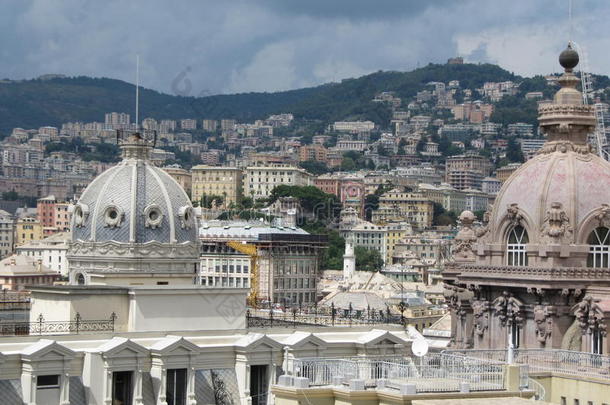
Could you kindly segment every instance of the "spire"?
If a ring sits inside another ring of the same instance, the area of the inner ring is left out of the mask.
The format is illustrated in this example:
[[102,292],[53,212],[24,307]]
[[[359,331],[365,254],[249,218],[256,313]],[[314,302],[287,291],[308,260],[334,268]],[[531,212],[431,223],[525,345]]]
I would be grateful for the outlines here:
[[590,147],[587,142],[587,135],[593,132],[596,124],[592,106],[584,105],[581,92],[576,88],[580,80],[572,73],[579,61],[579,56],[570,42],[565,50],[559,55],[559,63],[564,68],[564,72],[558,80],[561,88],[555,95],[552,103],[540,104],[539,109],[539,123],[542,131],[547,137],[547,142],[539,153],[550,153],[558,150],[562,152],[572,150],[582,153],[590,153]]

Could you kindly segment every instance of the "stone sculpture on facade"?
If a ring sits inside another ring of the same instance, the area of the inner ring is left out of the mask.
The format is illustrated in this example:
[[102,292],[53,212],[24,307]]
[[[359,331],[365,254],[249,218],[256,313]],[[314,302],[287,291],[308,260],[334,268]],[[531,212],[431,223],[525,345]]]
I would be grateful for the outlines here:
[[549,210],[547,210],[542,227],[541,236],[543,240],[552,243],[556,243],[565,240],[570,241],[573,233],[568,216],[563,207],[562,203],[558,202],[553,202]]
[[574,306],[572,310],[580,327],[582,335],[591,334],[597,330],[605,337],[607,334],[606,326],[604,320],[604,314],[598,304],[600,300],[594,298],[590,295],[586,295],[583,300]]
[[462,225],[455,238],[453,253],[454,259],[462,262],[475,260],[474,245],[477,241],[477,237],[473,228],[473,224],[477,217],[470,211],[463,211],[458,219]]
[[534,308],[534,321],[536,325],[536,337],[539,343],[545,344],[548,338],[551,336],[553,324],[553,317],[555,314],[555,309],[553,306],[541,305],[536,305]]
[[523,306],[523,302],[514,297],[512,293],[507,291],[504,291],[501,296],[497,297],[492,303],[495,314],[499,319],[503,327],[504,326],[510,326],[514,323],[521,324],[523,320],[522,310]]

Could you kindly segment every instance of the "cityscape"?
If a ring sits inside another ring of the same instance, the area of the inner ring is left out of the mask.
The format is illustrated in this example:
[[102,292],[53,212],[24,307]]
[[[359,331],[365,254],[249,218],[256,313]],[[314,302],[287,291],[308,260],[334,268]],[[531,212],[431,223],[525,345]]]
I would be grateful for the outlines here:
[[[0,81],[0,405],[216,405],[441,404],[538,403],[607,405],[610,401],[610,167],[610,77],[589,71],[587,51],[562,30],[562,47],[555,50],[552,71],[533,75],[516,73],[459,51],[425,65],[397,70],[380,70],[279,91],[220,94],[157,91],[140,82],[147,71],[134,56],[135,82],[55,73]],[[190,68],[179,74],[172,87],[190,89],[196,73]]]

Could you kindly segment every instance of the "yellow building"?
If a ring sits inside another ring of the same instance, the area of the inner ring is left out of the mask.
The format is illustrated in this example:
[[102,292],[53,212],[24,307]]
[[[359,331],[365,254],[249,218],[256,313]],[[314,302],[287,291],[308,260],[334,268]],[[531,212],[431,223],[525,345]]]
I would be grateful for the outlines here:
[[379,208],[372,213],[372,222],[377,224],[382,223],[402,221],[408,221],[413,226],[419,228],[426,228],[432,226],[433,214],[433,202],[421,194],[404,192],[398,189],[393,189],[383,194],[379,200]]
[[198,165],[191,168],[192,180],[192,201],[199,201],[204,196],[222,196],[226,205],[238,202],[242,195],[243,184],[242,179],[242,171],[235,167],[208,166],[204,165]]
[[25,217],[17,220],[15,227],[15,246],[19,246],[32,241],[39,240],[43,239],[43,226],[40,221],[34,218],[29,217]]
[[405,236],[412,233],[412,229],[410,224],[406,223],[388,223],[386,232],[385,236],[386,240],[386,255],[385,264],[392,264],[392,258],[394,251],[395,245]]
[[177,166],[171,166],[163,167],[162,169],[178,182],[189,196],[192,192],[192,176],[190,172],[176,165]]

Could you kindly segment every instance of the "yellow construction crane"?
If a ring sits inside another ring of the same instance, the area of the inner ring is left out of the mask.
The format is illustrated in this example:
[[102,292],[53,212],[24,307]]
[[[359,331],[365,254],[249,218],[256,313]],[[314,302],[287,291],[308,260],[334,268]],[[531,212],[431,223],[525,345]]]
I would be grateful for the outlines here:
[[258,253],[256,245],[239,241],[228,241],[227,245],[236,251],[246,254],[250,257],[250,293],[248,297],[248,304],[255,308],[257,307],[259,295],[259,282],[258,259]]

